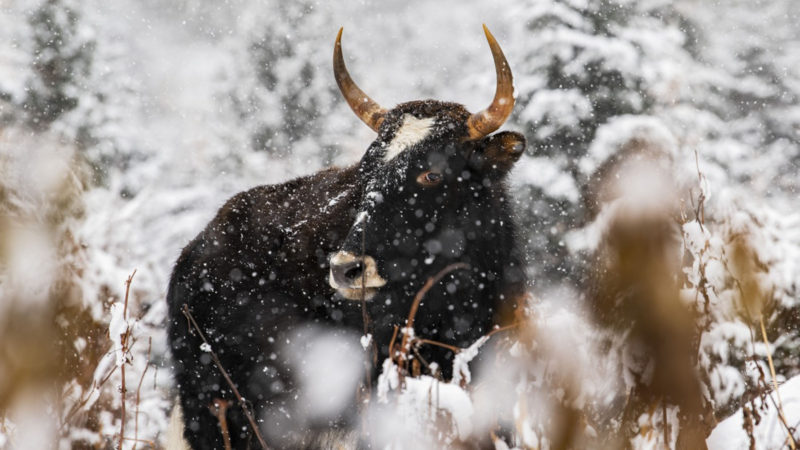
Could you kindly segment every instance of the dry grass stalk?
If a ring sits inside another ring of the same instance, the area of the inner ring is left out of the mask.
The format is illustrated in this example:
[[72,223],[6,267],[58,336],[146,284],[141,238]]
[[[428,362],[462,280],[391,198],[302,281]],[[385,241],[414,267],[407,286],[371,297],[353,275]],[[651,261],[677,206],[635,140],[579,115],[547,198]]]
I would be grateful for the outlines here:
[[763,317],[760,318],[760,326],[763,340],[766,347],[769,366],[772,379],[773,387],[777,397],[777,410],[778,416],[787,431],[787,442],[789,443],[792,450],[796,450],[797,446],[792,430],[787,421],[784,412],[780,394],[777,383],[776,376],[772,356],[767,337]]
[[[774,364],[764,321],[764,316],[769,314],[771,307],[770,300],[773,296],[766,291],[758,276],[759,271],[763,271],[763,264],[757,259],[757,254],[746,237],[734,236],[735,241],[730,256],[730,271],[739,292],[739,315],[750,325],[757,321],[760,328],[761,336],[766,349],[768,365],[770,370],[772,389],[776,393],[777,403],[772,396],[760,366],[756,364],[760,374],[759,381],[759,388],[763,385],[762,401],[768,397],[775,407],[780,421],[787,433],[787,443],[792,450],[796,450],[797,444],[793,434],[793,430],[786,420],[778,386]],[[751,327],[751,341],[755,340]],[[752,356],[756,358],[755,348]]]
[[197,333],[205,345],[215,364],[223,376],[234,394],[262,448],[265,450],[269,449],[260,432],[253,416],[244,399],[233,382],[225,368],[222,365],[218,357],[207,340],[199,326],[190,311],[187,304],[184,304],[182,310],[184,315]]
[[127,355],[129,351],[129,341],[132,331],[127,321],[127,314],[130,289],[133,278],[136,273],[136,269],[127,279],[125,283],[126,287],[124,299],[123,314],[123,319],[126,323],[126,327],[121,339],[121,352],[123,356],[123,360],[120,366],[121,374],[121,386],[120,390],[121,402],[121,419],[119,437],[119,448],[123,449],[123,444],[125,432],[126,412],[126,377],[125,366],[127,362]]

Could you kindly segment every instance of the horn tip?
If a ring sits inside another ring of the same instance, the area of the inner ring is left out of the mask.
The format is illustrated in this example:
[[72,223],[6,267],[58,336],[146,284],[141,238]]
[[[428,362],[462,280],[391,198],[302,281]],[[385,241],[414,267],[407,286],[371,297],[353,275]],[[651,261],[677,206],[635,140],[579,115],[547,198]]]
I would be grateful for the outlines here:
[[485,23],[483,24],[482,25],[483,29],[486,36],[489,41],[494,41],[495,39]]
[[343,32],[343,27],[340,27],[340,28],[337,34],[336,42],[337,44],[340,43],[342,34]]

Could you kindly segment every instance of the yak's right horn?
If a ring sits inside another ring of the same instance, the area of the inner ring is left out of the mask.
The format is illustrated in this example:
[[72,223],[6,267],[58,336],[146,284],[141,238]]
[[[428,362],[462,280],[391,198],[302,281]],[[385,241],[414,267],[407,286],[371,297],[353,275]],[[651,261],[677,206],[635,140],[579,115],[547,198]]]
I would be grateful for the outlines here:
[[350,77],[344,62],[341,46],[341,39],[343,28],[340,28],[335,43],[333,61],[334,75],[339,88],[348,104],[357,116],[372,129],[377,133],[387,111],[374,101],[359,88]]

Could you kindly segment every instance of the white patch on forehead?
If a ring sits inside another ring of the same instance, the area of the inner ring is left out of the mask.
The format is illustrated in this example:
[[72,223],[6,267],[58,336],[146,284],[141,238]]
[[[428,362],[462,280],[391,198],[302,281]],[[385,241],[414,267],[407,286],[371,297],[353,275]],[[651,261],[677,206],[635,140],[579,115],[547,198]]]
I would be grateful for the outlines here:
[[386,163],[390,161],[409,147],[424,140],[431,133],[431,128],[435,122],[435,118],[431,117],[427,118],[419,119],[410,114],[403,115],[403,123],[397,131],[393,139],[386,148],[386,152],[383,158]]

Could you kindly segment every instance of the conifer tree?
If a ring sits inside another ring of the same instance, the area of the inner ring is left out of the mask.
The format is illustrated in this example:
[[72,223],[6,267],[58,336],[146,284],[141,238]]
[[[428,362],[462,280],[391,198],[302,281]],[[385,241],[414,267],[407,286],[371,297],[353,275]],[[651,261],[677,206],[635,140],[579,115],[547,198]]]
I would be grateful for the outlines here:
[[253,8],[253,14],[261,19],[252,21],[239,35],[235,45],[245,42],[246,48],[236,48],[242,67],[238,77],[245,82],[233,87],[231,95],[235,110],[244,121],[251,138],[251,145],[254,150],[267,152],[280,158],[291,152],[312,158],[315,164],[330,154],[332,144],[320,144],[326,141],[326,118],[340,101],[330,82],[330,47],[317,44],[330,41],[329,33],[323,37],[330,14],[325,6],[308,1],[293,2],[277,2]]
[[83,82],[91,68],[94,43],[90,37],[81,34],[79,26],[80,15],[70,0],[47,0],[33,10],[28,20],[32,34],[33,48],[32,71],[34,75],[28,82],[28,94],[22,105],[26,114],[26,121],[35,129],[42,130],[62,116],[77,107],[81,90],[85,89]]

